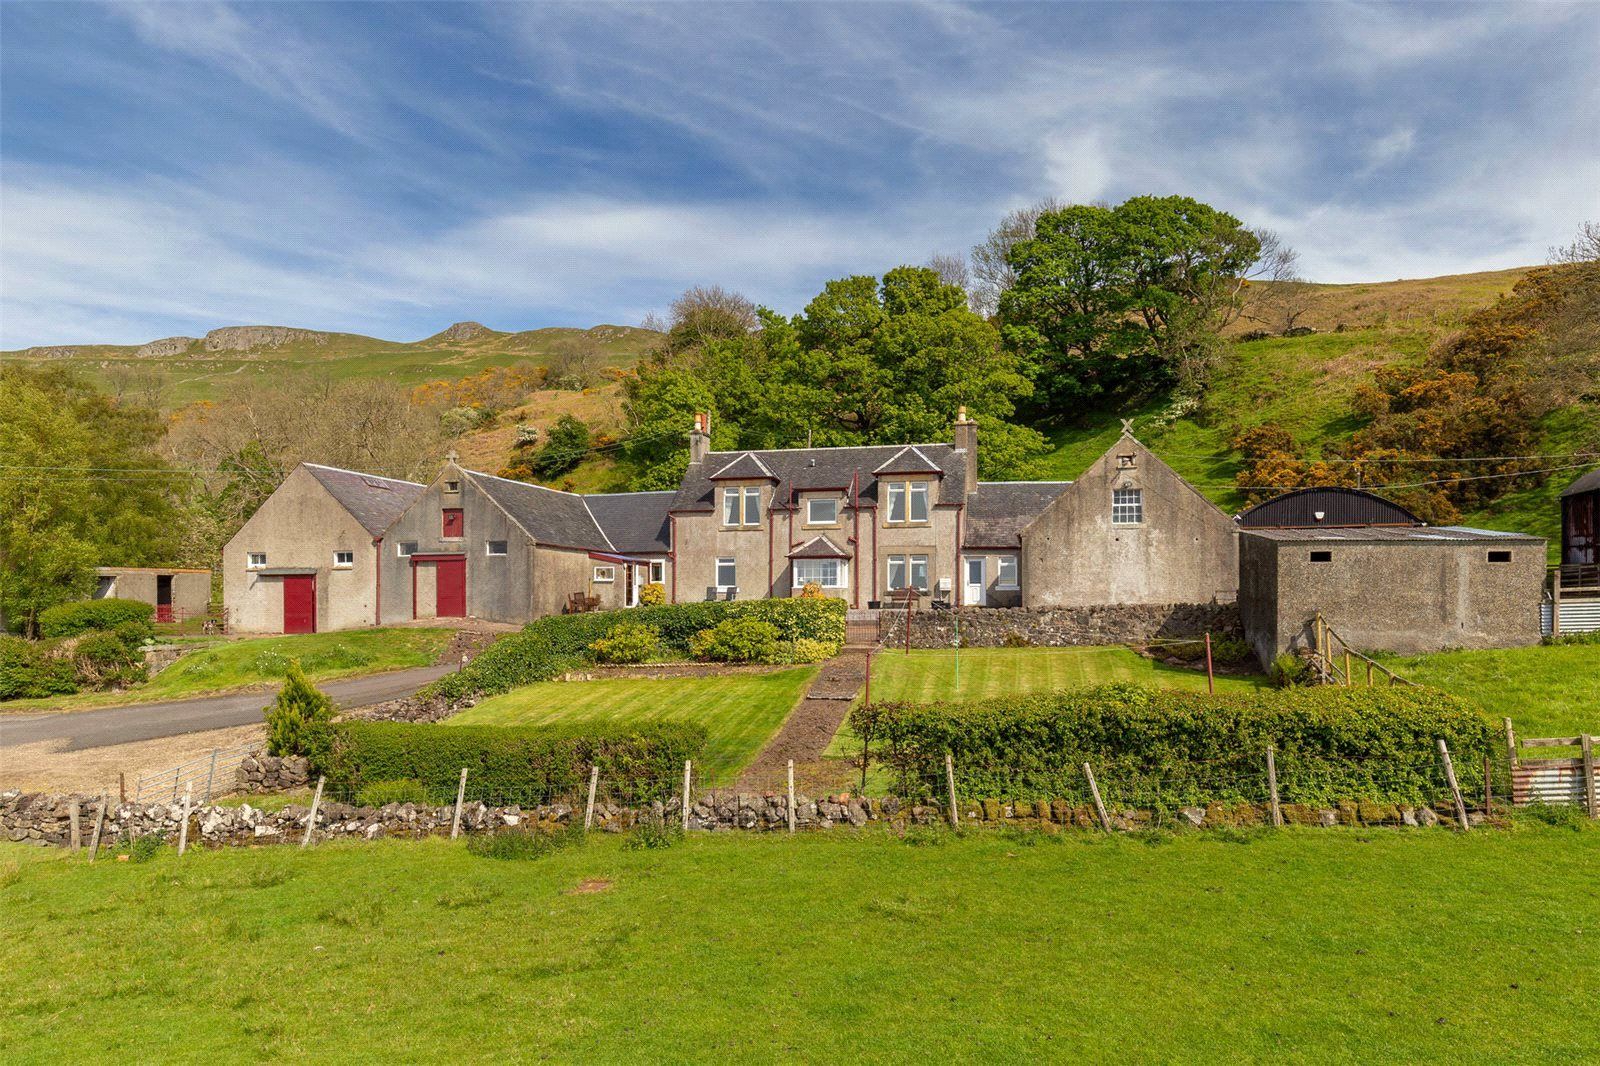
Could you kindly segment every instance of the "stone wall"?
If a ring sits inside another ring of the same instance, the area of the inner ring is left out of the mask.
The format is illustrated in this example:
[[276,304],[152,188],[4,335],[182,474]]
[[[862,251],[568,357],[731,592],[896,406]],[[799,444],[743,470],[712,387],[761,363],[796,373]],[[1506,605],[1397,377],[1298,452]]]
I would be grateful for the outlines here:
[[266,792],[291,791],[310,787],[310,772],[307,759],[303,757],[275,757],[261,753],[246,755],[239,765],[236,780],[237,790],[246,794]]
[[[964,608],[952,611],[921,611],[912,613],[910,645],[920,648],[947,648],[956,646],[958,625],[963,647],[995,647],[1019,643],[1053,647],[1137,643],[1150,640],[1198,637],[1209,631],[1215,637],[1240,637],[1242,630],[1236,603],[1158,605],[1122,604],[1082,607],[1042,608]],[[881,630],[887,645],[898,646],[904,641],[905,614],[885,612],[881,617]]]
[[[393,803],[377,809],[327,801],[317,810],[317,838],[371,840],[388,836],[412,838],[449,833],[453,807]],[[293,804],[271,813],[244,804],[203,806],[191,810],[190,845],[218,846],[300,842],[306,830],[309,807]],[[79,802],[82,846],[91,844],[98,802],[94,797],[11,793],[0,793],[0,834],[15,842],[64,847],[70,844],[70,807]],[[817,799],[796,796],[796,827],[809,830],[880,825],[892,830],[946,823],[947,809],[933,805],[905,805],[895,798],[878,799],[840,794]],[[786,798],[773,793],[717,793],[700,796],[691,806],[689,824],[696,831],[781,831],[787,827]],[[1057,802],[1011,803],[967,801],[958,808],[963,825],[1097,829],[1100,823],[1092,808]],[[1283,813],[1287,823],[1310,826],[1433,826],[1454,821],[1429,808],[1348,802],[1329,809],[1284,804]],[[1124,831],[1167,826],[1206,828],[1269,825],[1271,815],[1263,805],[1215,805],[1185,808],[1163,821],[1149,811],[1115,810],[1108,813],[1114,830]],[[581,805],[493,806],[472,802],[463,807],[461,828],[469,834],[518,828],[554,828],[584,817]],[[169,843],[177,843],[182,816],[181,804],[120,804],[109,808],[101,843],[105,849],[124,841],[159,834]],[[598,803],[594,814],[597,831],[618,833],[647,818],[681,825],[681,802],[675,798],[640,809]],[[1471,812],[1472,825],[1482,824],[1483,815]]]

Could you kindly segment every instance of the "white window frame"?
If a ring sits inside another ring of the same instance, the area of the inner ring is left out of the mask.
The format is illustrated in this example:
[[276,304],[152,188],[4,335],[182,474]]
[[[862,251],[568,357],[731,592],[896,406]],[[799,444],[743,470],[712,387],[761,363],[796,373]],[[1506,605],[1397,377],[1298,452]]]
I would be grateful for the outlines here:
[[930,519],[930,512],[929,487],[926,481],[907,482],[908,509],[907,522],[911,524],[920,524],[927,523]]
[[737,526],[741,524],[741,506],[742,490],[734,487],[723,488],[723,499],[722,520],[724,526]]
[[[714,579],[715,587],[720,590],[737,589],[737,566],[736,559],[732,557],[720,557],[715,560]],[[723,568],[726,567],[732,580],[725,583],[723,579]]]
[[[354,552],[347,550],[336,550],[333,554],[333,569],[339,570],[354,569]],[[340,557],[348,557],[348,561],[342,561]]]
[[1111,521],[1114,526],[1128,526],[1143,524],[1142,490],[1137,487],[1113,487]]
[[886,523],[891,524],[903,524],[906,520],[906,482],[889,482],[887,486],[887,514]]
[[649,561],[649,576],[648,583],[653,584],[665,584],[665,560],[658,559]]
[[247,552],[246,571],[252,571],[265,569],[268,564],[267,558],[267,553],[263,552]]
[[756,486],[746,486],[743,491],[744,506],[743,507],[743,526],[759,526],[761,520],[760,513],[760,488]]
[[418,542],[400,541],[396,543],[397,558],[407,558],[417,553],[419,545]]
[[[997,576],[995,588],[999,590],[1015,590],[1019,588],[1019,572],[1018,557],[1014,555],[1002,555],[997,557]],[[1009,582],[1006,576],[1009,569]]]
[[[929,577],[929,556],[925,554],[895,554],[886,557],[886,584],[888,591],[896,591],[908,587],[914,587],[920,592],[926,593],[930,590]],[[896,585],[894,575],[897,567],[901,570],[902,583]],[[922,581],[919,585],[914,579],[916,572],[920,567]]]
[[593,582],[598,584],[603,583],[615,583],[615,565],[597,565],[593,567],[592,578]]
[[[806,526],[837,526],[839,518],[839,498],[831,496],[825,497],[813,497],[806,500]],[[831,517],[824,519],[819,519],[815,513],[815,509],[818,504],[827,504],[831,509]]]
[[[508,541],[502,540],[485,540],[485,554],[489,557],[504,557],[508,555],[509,549]],[[494,545],[500,545],[500,551],[494,551]]]
[[[824,589],[842,589],[848,587],[848,569],[846,560],[831,558],[824,559],[798,559],[793,561],[792,569],[793,573],[792,586],[798,589],[813,581]],[[824,567],[829,565],[833,567],[833,581],[823,580],[813,576],[802,576],[802,567]]]

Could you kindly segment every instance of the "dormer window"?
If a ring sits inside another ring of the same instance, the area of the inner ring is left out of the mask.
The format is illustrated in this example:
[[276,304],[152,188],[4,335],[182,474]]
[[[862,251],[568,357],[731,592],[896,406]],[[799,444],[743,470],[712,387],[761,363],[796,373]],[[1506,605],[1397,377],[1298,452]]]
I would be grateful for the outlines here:
[[743,488],[731,487],[723,490],[723,524],[727,526],[758,526],[760,522],[760,488],[756,486],[748,486]]
[[924,481],[907,482],[889,482],[886,486],[888,514],[887,519],[888,524],[926,523],[929,519],[928,483]]

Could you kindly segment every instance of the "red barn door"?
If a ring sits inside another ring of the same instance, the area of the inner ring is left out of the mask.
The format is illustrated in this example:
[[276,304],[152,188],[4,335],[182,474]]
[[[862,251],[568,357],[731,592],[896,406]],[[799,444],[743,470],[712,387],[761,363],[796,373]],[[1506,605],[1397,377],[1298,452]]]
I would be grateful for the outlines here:
[[436,564],[437,586],[436,617],[466,617],[465,557],[440,558]]
[[309,574],[283,576],[283,631],[287,634],[303,634],[316,632],[316,598],[315,575]]

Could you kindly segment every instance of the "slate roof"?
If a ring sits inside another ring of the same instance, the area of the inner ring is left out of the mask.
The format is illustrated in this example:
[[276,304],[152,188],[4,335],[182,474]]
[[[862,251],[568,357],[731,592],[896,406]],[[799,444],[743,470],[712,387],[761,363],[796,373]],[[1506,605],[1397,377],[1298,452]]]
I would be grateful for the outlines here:
[[[788,506],[795,493],[811,490],[847,490],[858,473],[862,506],[875,508],[877,500],[877,480],[872,472],[909,448],[900,445],[827,448],[809,448],[709,453],[703,462],[690,464],[670,509],[674,511],[714,511],[715,478],[732,463],[747,456],[760,463],[776,481],[775,496],[781,509]],[[914,447],[930,464],[929,473],[942,472],[934,503],[953,506],[962,503],[967,456],[948,443],[919,444]]]
[[839,546],[827,535],[818,535],[788,553],[789,559],[816,559],[849,558],[850,553]]
[[775,474],[758,456],[751,452],[745,452],[709,476],[714,480],[775,479]]
[[1020,549],[1020,533],[1072,483],[1067,481],[1024,481],[1020,482],[979,482],[976,492],[969,496],[963,532],[963,548],[1003,548]]
[[906,446],[872,471],[876,475],[903,474],[927,474],[942,475],[942,469],[916,446]]
[[1283,542],[1309,543],[1314,542],[1382,542],[1425,543],[1544,543],[1544,538],[1520,533],[1486,530],[1457,526],[1427,526],[1405,527],[1369,526],[1334,528],[1254,528],[1241,530],[1242,534]]
[[463,469],[463,474],[504,510],[538,543],[563,547],[616,551],[582,496]]
[[387,478],[311,463],[302,463],[303,467],[373,536],[381,535],[425,490],[426,486],[408,481]]
[[637,554],[663,554],[670,551],[670,528],[667,511],[677,493],[669,490],[662,491],[588,495],[583,497],[600,527],[618,552]]
[[1564,497],[1592,491],[1600,491],[1600,467],[1581,475],[1560,494]]

